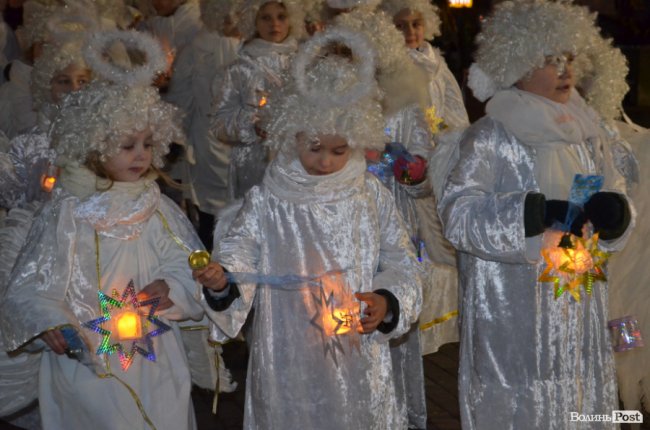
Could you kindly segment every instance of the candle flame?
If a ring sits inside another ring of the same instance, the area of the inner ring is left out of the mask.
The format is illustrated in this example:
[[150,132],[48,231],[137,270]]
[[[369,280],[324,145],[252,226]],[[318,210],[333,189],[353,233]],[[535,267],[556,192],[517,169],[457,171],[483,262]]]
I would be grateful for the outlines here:
[[55,183],[56,185],[57,178],[53,176],[44,176],[41,182],[41,186],[43,190],[47,192],[51,192],[53,190]]
[[130,340],[142,338],[142,325],[140,319],[140,315],[134,311],[125,311],[115,316],[114,315],[117,335],[116,336],[118,340]]

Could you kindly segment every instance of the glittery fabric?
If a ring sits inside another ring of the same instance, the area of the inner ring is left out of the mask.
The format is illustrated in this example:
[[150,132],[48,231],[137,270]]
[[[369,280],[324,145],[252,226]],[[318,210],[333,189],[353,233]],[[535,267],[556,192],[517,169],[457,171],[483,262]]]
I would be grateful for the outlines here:
[[[539,154],[550,149],[519,139],[501,122],[487,116],[470,127],[461,141],[459,162],[452,171],[438,206],[446,236],[458,250],[461,337],[459,381],[459,400],[463,429],[582,429],[584,423],[570,422],[570,413],[589,414],[609,414],[618,407],[612,347],[606,326],[608,318],[607,305],[608,288],[606,282],[594,282],[592,295],[577,303],[569,294],[555,299],[553,284],[536,282],[545,265],[540,256],[540,236],[524,239],[524,200],[528,192],[547,192],[544,187],[563,188],[567,199],[573,176],[568,172],[552,181],[548,176],[552,170],[540,165],[541,160],[551,160]],[[573,161],[574,173],[605,174],[606,187],[623,193],[624,183],[614,170],[598,160],[611,149],[607,140],[590,142],[556,142],[555,148]],[[629,229],[620,240],[599,244],[607,251],[620,250],[630,233]],[[612,423],[590,422],[589,429],[616,428]]]
[[[8,291],[0,309],[0,327],[7,349],[12,350],[27,343],[37,345],[41,342],[34,337],[46,330],[66,324],[76,327],[88,347],[87,366],[64,355],[44,351],[39,376],[39,397],[44,429],[81,428],[114,429],[119,428],[146,428],[142,416],[129,392],[115,378],[100,378],[96,375],[110,371],[134,389],[148,415],[158,428],[195,429],[190,396],[190,375],[175,319],[200,318],[202,311],[197,301],[199,291],[187,264],[187,252],[179,247],[166,230],[156,210],[160,211],[173,233],[192,250],[201,246],[190,224],[171,201],[160,195],[155,183],[148,179],[133,183],[115,183],[109,191],[97,193],[81,200],[62,188],[55,190],[52,200],[45,205],[35,220],[13,271]],[[79,324],[100,317],[95,241],[96,228],[99,236],[99,266],[101,290],[108,295],[115,288],[121,293],[132,279],[137,290],[157,279],[164,279],[170,287],[169,296],[175,306],[158,313],[160,320],[173,327],[172,331],[152,339],[156,354],[155,363],[136,356],[127,373],[123,373],[116,353],[105,362],[91,352],[97,350],[101,336]],[[74,404],[74,408],[61,406]]]
[[260,102],[264,96],[271,107],[273,102],[273,92],[283,85],[284,80],[283,73],[287,71],[292,57],[298,47],[295,40],[290,38],[279,44],[265,41],[258,38],[246,43],[240,52],[240,58],[227,69],[219,90],[215,95],[214,117],[212,127],[217,137],[233,146],[230,160],[229,185],[232,198],[241,198],[248,189],[261,182],[268,160],[268,149],[262,145],[261,140],[255,130],[255,125],[268,107],[260,107]]
[[365,163],[361,154],[357,152],[343,170],[327,176],[308,176],[297,160],[288,161],[281,152],[270,166],[262,185],[251,190],[225,238],[217,242],[216,257],[230,272],[255,272],[266,275],[286,275],[314,276],[333,270],[345,270],[343,276],[351,292],[387,289],[399,300],[400,314],[397,327],[386,335],[376,331],[369,335],[360,335],[358,349],[351,346],[347,336],[327,337],[312,323],[319,302],[315,299],[319,292],[313,287],[283,289],[262,285],[239,284],[241,295],[225,312],[209,312],[216,325],[213,336],[236,336],[254,308],[250,329],[247,333],[252,347],[248,371],[244,429],[299,428],[322,429],[341,428],[404,429],[407,425],[407,415],[397,407],[392,376],[388,339],[405,333],[418,316],[421,301],[418,264],[391,195],[373,176],[364,175]]
[[30,202],[37,201],[46,201],[50,194],[42,190],[41,183],[41,175],[45,174],[49,164],[53,164],[56,157],[55,151],[50,148],[50,140],[45,132],[36,127],[31,133],[20,135],[10,141],[10,150],[6,153],[0,153],[0,194],[0,207],[10,208],[23,207]]

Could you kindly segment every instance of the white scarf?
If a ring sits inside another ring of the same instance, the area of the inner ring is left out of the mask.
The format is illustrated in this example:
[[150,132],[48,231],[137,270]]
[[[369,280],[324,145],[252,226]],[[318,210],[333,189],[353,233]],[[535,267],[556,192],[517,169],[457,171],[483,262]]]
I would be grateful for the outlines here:
[[606,164],[603,155],[602,145],[605,139],[596,114],[587,105],[574,89],[567,104],[556,103],[544,97],[514,88],[498,91],[487,104],[486,111],[488,115],[501,123],[524,144],[534,148],[536,153],[535,174],[540,190],[549,199],[567,200],[575,174],[604,174]]
[[268,168],[262,183],[269,189],[269,191],[279,198],[297,203],[315,203],[332,202],[348,198],[360,191],[364,183],[366,164],[362,150],[352,150],[350,157],[344,168],[332,174],[319,176],[311,175],[306,172],[296,155],[280,151]]

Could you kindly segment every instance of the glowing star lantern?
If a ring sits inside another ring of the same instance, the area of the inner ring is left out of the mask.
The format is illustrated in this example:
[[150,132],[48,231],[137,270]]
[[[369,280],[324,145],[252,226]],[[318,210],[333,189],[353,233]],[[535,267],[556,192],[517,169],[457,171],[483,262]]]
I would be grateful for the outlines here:
[[258,105],[260,108],[266,106],[268,102],[268,100],[266,96],[261,96],[259,100]]
[[207,251],[203,250],[198,250],[191,252],[188,258],[188,264],[192,270],[198,270],[207,267],[210,262],[210,255]]
[[[114,289],[111,297],[98,290],[98,299],[102,316],[93,320],[80,324],[84,327],[101,335],[101,341],[96,351],[97,355],[111,355],[117,352],[123,372],[127,372],[137,353],[155,363],[156,357],[153,342],[153,338],[171,330],[170,326],[159,320],[155,314],[161,298],[157,297],[140,301],[137,297],[133,281],[130,281],[120,298],[118,291]],[[125,345],[127,341],[131,341],[130,345]]]
[[605,281],[606,277],[602,267],[611,255],[598,249],[598,237],[597,233],[587,240],[573,236],[569,236],[558,231],[545,233],[544,242],[551,245],[543,247],[541,253],[547,265],[537,281],[544,282],[552,282],[555,287],[555,299],[559,298],[564,292],[569,292],[578,303],[581,298],[580,287],[584,288],[585,292],[590,295],[595,281]]
[[471,0],[449,0],[449,6],[453,8],[471,8],[473,5],[473,1]]
[[358,321],[358,305],[357,310],[345,308],[336,308],[329,312],[323,313],[323,327],[326,335],[329,336],[342,335],[351,331],[354,325],[355,317]]

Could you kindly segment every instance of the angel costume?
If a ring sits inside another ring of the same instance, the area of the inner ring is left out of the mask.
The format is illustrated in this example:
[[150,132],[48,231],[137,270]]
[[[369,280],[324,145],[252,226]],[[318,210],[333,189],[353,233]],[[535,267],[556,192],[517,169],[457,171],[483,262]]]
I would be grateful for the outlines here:
[[137,26],[139,30],[148,32],[164,43],[167,43],[170,49],[174,49],[178,52],[190,43],[198,33],[202,27],[200,16],[200,10],[198,0],[187,0],[177,8],[175,12],[169,16],[162,16],[156,15],[149,18]]
[[241,198],[252,186],[261,183],[268,161],[268,151],[261,143],[261,139],[256,132],[255,125],[264,113],[265,103],[272,103],[272,93],[284,85],[283,73],[288,69],[291,59],[297,48],[297,41],[290,36],[283,43],[275,43],[256,38],[244,44],[240,52],[240,58],[227,68],[220,90],[215,95],[213,130],[219,139],[233,146],[230,161],[229,183],[231,199]]
[[[365,160],[357,150],[342,170],[326,176],[309,176],[298,160],[282,152],[270,165],[262,184],[247,194],[243,206],[225,238],[219,242],[216,251],[218,261],[231,272],[250,272],[271,275],[323,276],[322,283],[307,282],[294,288],[289,285],[239,284],[235,287],[240,295],[223,311],[210,313],[218,328],[215,334],[237,335],[247,318],[251,316],[251,352],[248,371],[244,425],[246,429],[295,428],[323,429],[344,428],[403,429],[407,426],[406,413],[398,408],[393,384],[388,339],[404,334],[417,318],[421,301],[418,264],[390,192],[373,177],[365,173]],[[395,328],[386,334],[376,331],[368,335],[359,335],[353,330],[346,335],[327,335],[322,322],[332,306],[356,292],[386,290],[398,301],[399,312]],[[325,272],[343,271],[334,281],[325,283]]]
[[[177,207],[161,193],[152,178],[130,183],[115,183],[108,191],[94,192],[96,177],[83,167],[66,171],[61,180],[64,187],[55,189],[52,201],[48,202],[35,220],[24,248],[14,269],[11,282],[1,309],[0,325],[7,349],[13,350],[28,343],[37,344],[36,336],[52,328],[69,325],[75,328],[86,344],[84,363],[49,351],[44,352],[39,377],[39,395],[44,429],[119,428],[148,429],[148,419],[158,428],[195,429],[194,416],[190,398],[190,375],[178,329],[173,320],[201,317],[202,311],[196,296],[198,290],[187,263],[187,249],[197,249],[200,245],[191,225]],[[172,330],[151,338],[148,360],[136,352],[128,371],[123,371],[117,353],[110,355],[95,354],[103,340],[101,335],[80,325],[102,316],[97,291],[112,297],[114,289],[120,297],[132,281],[136,291],[157,279],[164,279],[169,286],[169,297],[175,305],[157,314],[161,322],[170,326]]]
[[[541,236],[524,238],[524,201],[529,192],[541,192],[549,199],[567,199],[575,173],[604,175],[604,189],[624,194],[625,182],[613,165],[610,142],[597,116],[574,90],[567,104],[563,104],[517,89],[505,89],[497,92],[487,104],[487,116],[471,126],[461,140],[459,161],[451,173],[439,204],[445,235],[458,250],[461,331],[459,393],[463,429],[517,429],[526,428],[565,429],[582,428],[582,423],[571,421],[571,412],[582,414],[610,414],[618,405],[612,346],[607,328],[607,282],[594,282],[592,295],[583,294],[579,303],[568,294],[555,298],[553,283],[537,282],[546,264],[540,255]],[[601,240],[598,246],[607,251],[620,250],[629,234],[632,223],[621,238],[609,241]],[[614,428],[611,422],[589,422],[589,428]]]

